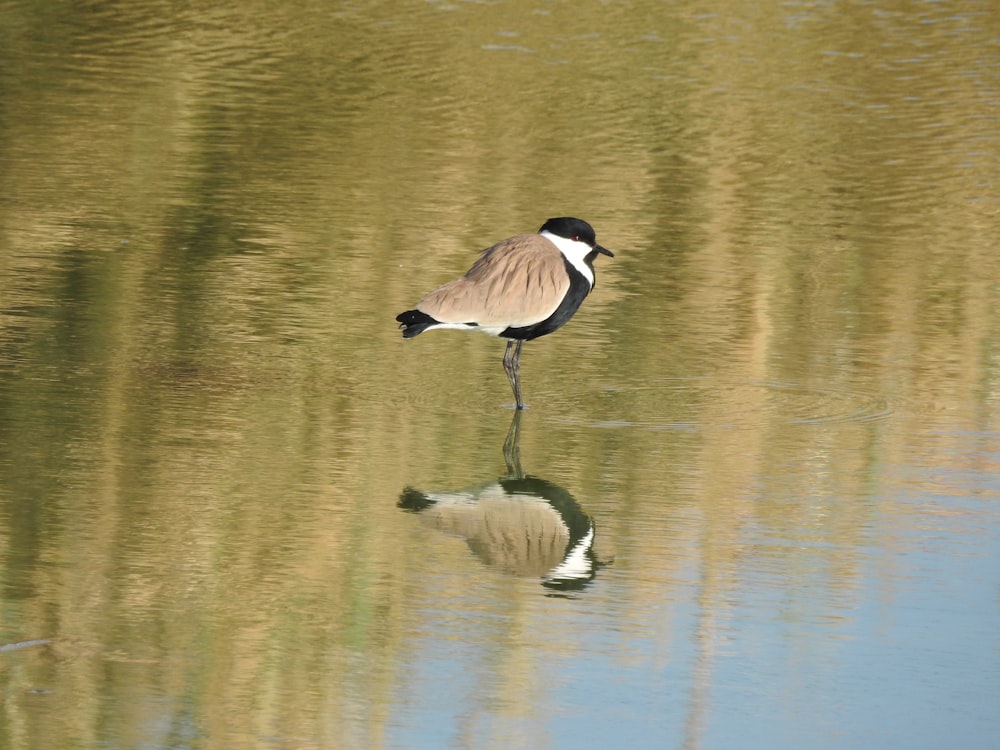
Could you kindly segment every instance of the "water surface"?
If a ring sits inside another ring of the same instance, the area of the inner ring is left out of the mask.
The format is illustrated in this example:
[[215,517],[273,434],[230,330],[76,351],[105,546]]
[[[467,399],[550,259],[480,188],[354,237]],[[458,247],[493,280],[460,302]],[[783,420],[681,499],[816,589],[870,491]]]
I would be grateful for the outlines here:
[[[895,3],[475,2],[172,4],[145,1],[74,6],[17,2],[0,5],[0,705],[2,748],[777,748],[995,748],[1000,742],[1000,430],[999,13],[988,0]],[[503,342],[450,331],[402,342],[392,317],[470,264],[481,247],[562,214],[585,217],[617,257],[598,259],[596,290],[564,330],[525,346],[521,372],[527,409],[511,446],[512,400],[500,364]]]

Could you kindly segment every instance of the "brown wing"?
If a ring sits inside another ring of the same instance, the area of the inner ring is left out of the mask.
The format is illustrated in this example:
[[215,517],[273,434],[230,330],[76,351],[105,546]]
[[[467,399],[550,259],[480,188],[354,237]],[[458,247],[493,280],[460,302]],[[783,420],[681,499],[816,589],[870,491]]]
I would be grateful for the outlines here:
[[417,309],[444,323],[475,323],[481,326],[524,326],[546,320],[556,309],[569,289],[569,281],[562,253],[546,238],[536,234],[512,237],[486,249],[465,276],[450,282],[426,295],[417,305]]

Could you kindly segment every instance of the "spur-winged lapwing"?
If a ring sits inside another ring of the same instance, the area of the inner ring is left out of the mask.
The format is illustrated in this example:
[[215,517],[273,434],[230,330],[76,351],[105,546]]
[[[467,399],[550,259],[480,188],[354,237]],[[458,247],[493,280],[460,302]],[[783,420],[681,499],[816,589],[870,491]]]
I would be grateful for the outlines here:
[[487,248],[464,276],[454,280],[425,295],[414,308],[397,315],[404,338],[411,338],[429,329],[442,328],[476,330],[508,340],[503,363],[513,391],[517,409],[523,409],[519,377],[519,359],[523,342],[551,333],[561,327],[572,317],[595,284],[594,261],[598,253],[613,257],[613,253],[597,243],[594,229],[586,222],[575,217],[549,218],[537,233],[514,236]]

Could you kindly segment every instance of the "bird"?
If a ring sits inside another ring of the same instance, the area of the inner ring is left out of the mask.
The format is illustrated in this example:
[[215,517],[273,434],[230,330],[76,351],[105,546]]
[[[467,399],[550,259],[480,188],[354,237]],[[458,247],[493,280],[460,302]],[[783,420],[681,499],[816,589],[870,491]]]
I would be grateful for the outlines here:
[[521,234],[500,241],[484,250],[466,274],[443,285],[425,295],[414,308],[396,315],[404,339],[412,338],[427,330],[440,329],[476,330],[508,341],[502,364],[512,388],[517,411],[526,407],[522,398],[519,371],[522,343],[557,331],[573,316],[595,285],[594,261],[599,253],[614,258],[614,253],[597,243],[593,227],[584,220],[571,217],[549,218],[535,234]]

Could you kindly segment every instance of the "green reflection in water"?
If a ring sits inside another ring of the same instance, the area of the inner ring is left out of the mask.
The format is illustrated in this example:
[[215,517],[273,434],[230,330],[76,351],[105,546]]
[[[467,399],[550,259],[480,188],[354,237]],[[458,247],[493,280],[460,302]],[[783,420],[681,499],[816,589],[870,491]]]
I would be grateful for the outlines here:
[[[995,672],[996,572],[982,573],[997,540],[997,237],[994,10],[971,1],[884,6],[497,3],[171,7],[145,2],[77,8],[8,2],[0,34],[0,646],[47,638],[51,643],[0,652],[0,745],[15,747],[250,746],[399,747],[415,736],[447,745],[559,747],[592,742],[710,747],[731,736],[846,747],[955,743],[974,748],[997,730],[987,677]],[[614,563],[574,600],[546,599],[537,584],[479,564],[463,540],[428,529],[395,507],[401,487],[469,487],[504,470],[499,452],[510,418],[497,341],[441,333],[418,349],[403,347],[391,317],[494,240],[562,214],[586,216],[617,255],[580,314],[561,332],[526,348],[523,365],[532,393],[521,442],[526,467],[573,497],[594,521]],[[904,669],[893,654],[931,642],[936,648]]]

